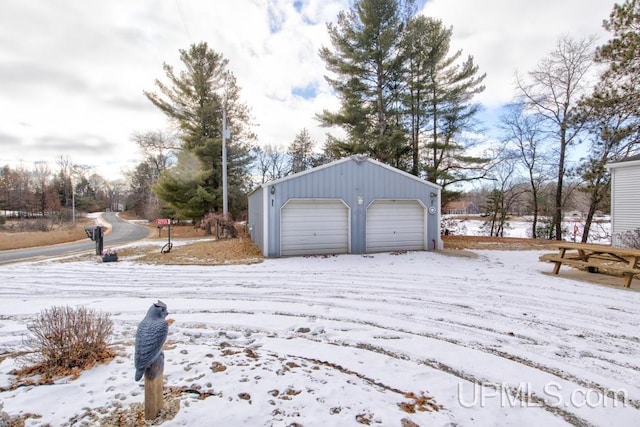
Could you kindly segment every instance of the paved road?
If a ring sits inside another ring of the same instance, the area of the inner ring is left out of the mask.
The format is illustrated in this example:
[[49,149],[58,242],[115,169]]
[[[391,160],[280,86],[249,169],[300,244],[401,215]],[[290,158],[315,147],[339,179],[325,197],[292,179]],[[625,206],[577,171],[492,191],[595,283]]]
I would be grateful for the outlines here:
[[[0,251],[0,265],[15,262],[26,261],[30,261],[52,257],[56,257],[73,254],[91,253],[95,253],[95,242],[88,239],[70,243],[49,246],[5,251]],[[114,212],[102,213],[103,221],[111,225],[111,231],[104,236],[103,245],[105,249],[109,247],[120,245],[146,238],[148,235],[148,229],[142,226],[130,223],[119,218]]]

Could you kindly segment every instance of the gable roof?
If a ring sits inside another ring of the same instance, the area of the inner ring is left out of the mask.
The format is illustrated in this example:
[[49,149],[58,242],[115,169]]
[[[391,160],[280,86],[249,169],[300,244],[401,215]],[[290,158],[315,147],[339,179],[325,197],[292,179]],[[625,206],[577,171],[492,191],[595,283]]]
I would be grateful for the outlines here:
[[323,170],[328,169],[340,164],[352,161],[359,164],[366,162],[376,165],[403,176],[408,179],[414,180],[438,190],[442,189],[439,185],[425,180],[406,172],[376,160],[372,159],[365,155],[358,154],[336,160],[332,162],[316,167],[309,169],[258,185],[250,194],[261,188],[266,188],[270,186],[301,177],[309,174],[316,173]]

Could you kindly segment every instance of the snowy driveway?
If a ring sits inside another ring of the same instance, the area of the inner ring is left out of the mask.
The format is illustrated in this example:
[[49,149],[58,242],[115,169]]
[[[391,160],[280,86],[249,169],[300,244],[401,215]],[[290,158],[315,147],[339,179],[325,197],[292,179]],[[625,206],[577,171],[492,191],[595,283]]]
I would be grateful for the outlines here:
[[[603,425],[631,426],[640,424],[640,292],[595,285],[543,274],[550,265],[538,262],[539,252],[477,251],[479,258],[456,257],[430,252],[277,259],[249,266],[206,267],[200,266],[153,266],[134,263],[50,262],[0,267],[0,401],[9,415],[36,413],[42,418],[30,418],[26,425],[81,425],[143,401],[142,384],[133,382],[133,335],[149,305],[158,298],[167,303],[172,320],[166,351],[165,384],[181,406],[176,416],[162,425],[247,425],[251,426],[404,425]],[[63,380],[52,386],[9,388],[16,361],[6,354],[20,349],[27,322],[38,312],[53,305],[82,305],[112,313],[122,354],[108,365],[96,367],[74,380]]]

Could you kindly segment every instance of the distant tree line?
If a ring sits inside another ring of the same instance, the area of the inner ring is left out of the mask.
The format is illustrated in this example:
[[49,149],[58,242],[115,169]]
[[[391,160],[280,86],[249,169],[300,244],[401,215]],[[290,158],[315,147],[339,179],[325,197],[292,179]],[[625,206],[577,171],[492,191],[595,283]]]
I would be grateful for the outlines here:
[[37,162],[31,170],[24,167],[12,168],[8,165],[0,168],[0,216],[24,218],[53,216],[62,223],[70,221],[75,201],[75,209],[79,212],[103,211],[108,209],[117,210],[124,206],[126,194],[124,182],[119,181],[111,182],[106,180],[98,174],[92,173],[88,167],[74,164],[70,160],[60,157],[57,162],[57,170],[52,170],[46,162]]

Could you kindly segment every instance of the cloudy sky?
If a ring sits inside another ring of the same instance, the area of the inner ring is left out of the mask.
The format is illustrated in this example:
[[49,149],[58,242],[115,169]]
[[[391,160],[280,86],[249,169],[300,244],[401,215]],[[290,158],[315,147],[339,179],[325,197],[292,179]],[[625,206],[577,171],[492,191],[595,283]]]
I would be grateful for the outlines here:
[[[168,121],[143,95],[144,90],[155,91],[154,80],[165,78],[161,65],[165,62],[180,70],[179,51],[203,40],[225,56],[242,89],[242,98],[252,111],[260,144],[287,146],[301,129],[307,128],[319,146],[324,142],[327,130],[319,127],[313,116],[325,108],[336,109],[338,104],[324,81],[325,68],[317,53],[321,46],[329,46],[325,23],[335,21],[338,11],[350,8],[351,0],[236,0],[232,1],[176,0],[131,1],[127,0],[1,0],[0,5],[0,165],[32,167],[37,161],[47,161],[54,170],[56,159],[64,157],[74,162],[93,166],[97,172],[109,179],[118,178],[122,169],[131,169],[141,160],[131,134],[167,129]],[[513,96],[513,73],[530,71],[552,49],[560,35],[567,34],[575,38],[598,34],[600,45],[609,36],[601,27],[616,1],[609,0],[419,0],[421,13],[442,19],[445,24],[453,27],[453,46],[474,57],[482,72],[487,72],[486,91],[476,99],[486,107],[488,116]]]

